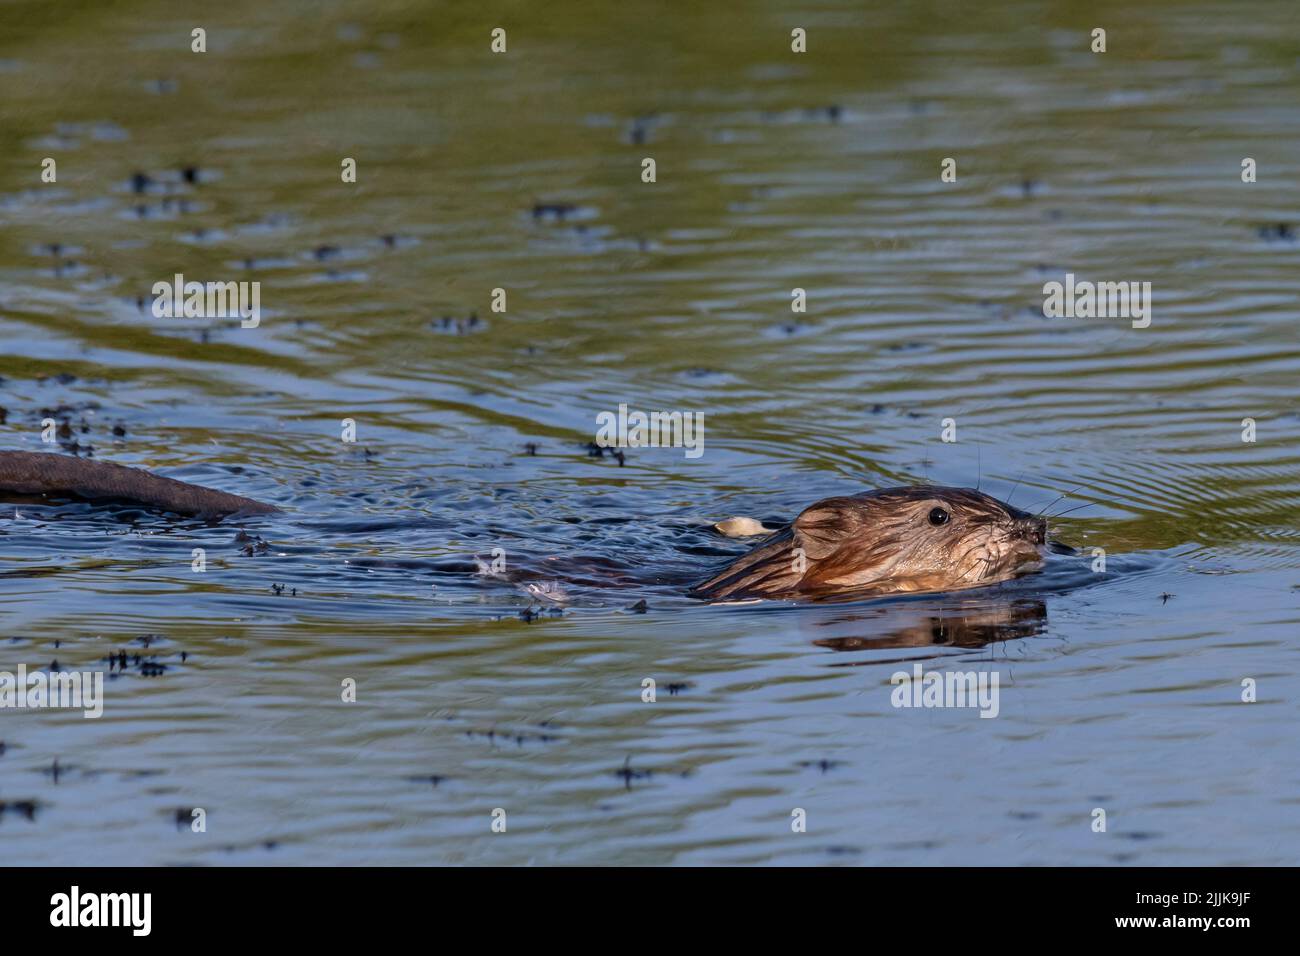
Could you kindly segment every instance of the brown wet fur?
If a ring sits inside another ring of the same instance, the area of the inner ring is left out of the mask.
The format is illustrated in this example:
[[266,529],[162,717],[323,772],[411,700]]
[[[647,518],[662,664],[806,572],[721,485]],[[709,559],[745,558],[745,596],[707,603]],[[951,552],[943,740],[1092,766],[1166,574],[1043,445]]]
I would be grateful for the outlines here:
[[31,497],[131,503],[177,514],[219,518],[235,514],[264,514],[279,511],[275,507],[255,500],[159,476],[143,470],[105,462],[82,459],[56,453],[0,452],[0,492]]
[[[863,596],[908,592],[939,592],[981,586],[1013,577],[1040,561],[1046,540],[1046,522],[972,489],[925,486],[907,486],[825,499],[806,508],[788,528],[770,537],[717,574],[692,588],[691,595],[714,600],[759,598],[814,599],[851,593]],[[931,524],[930,515],[937,508],[949,515],[944,524]],[[802,549],[803,567],[795,560]]]

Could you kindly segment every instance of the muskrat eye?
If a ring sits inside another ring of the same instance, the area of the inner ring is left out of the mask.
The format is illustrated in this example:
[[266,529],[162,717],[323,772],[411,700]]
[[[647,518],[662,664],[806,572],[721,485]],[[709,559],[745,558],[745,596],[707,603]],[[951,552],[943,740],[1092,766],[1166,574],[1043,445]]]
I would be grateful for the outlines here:
[[929,523],[936,526],[940,526],[946,524],[950,518],[949,512],[940,507],[935,507],[929,513],[928,517]]

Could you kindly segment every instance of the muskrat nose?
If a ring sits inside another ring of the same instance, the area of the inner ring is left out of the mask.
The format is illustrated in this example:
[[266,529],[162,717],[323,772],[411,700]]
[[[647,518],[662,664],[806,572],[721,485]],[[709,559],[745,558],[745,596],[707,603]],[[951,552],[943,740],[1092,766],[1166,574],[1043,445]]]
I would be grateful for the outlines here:
[[1035,517],[1029,517],[1017,521],[1015,529],[1015,536],[1038,545],[1045,545],[1047,534],[1047,520]]

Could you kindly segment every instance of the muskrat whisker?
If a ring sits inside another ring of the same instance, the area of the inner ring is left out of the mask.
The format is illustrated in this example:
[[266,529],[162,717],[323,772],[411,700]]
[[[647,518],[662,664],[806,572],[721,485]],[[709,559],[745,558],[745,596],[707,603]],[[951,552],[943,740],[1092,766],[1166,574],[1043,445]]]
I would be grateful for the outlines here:
[[1067,509],[1054,515],[1048,516],[1050,519],[1054,520],[1064,515],[1066,515],[1083,508],[1095,506],[1095,503],[1091,502],[1087,502]]
[[1017,489],[1023,478],[1025,473],[1023,470],[1013,485],[1006,499],[1006,503],[1009,505],[1011,503],[1011,499]]
[[981,580],[988,576],[987,572],[991,570],[993,566],[992,558],[987,555],[978,558],[978,562],[972,570],[976,575],[972,580]]
[[1072,495],[1086,484],[1086,482],[1078,485],[1069,491],[1060,495],[1051,501],[1036,513],[1034,517],[1041,517],[1044,512],[1050,507],[1063,499]]

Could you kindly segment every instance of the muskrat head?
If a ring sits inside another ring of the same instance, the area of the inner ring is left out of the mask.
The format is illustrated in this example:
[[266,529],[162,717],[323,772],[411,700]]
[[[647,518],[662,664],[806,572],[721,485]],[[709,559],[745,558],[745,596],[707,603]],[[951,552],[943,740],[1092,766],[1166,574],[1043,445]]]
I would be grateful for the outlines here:
[[820,558],[804,577],[804,588],[843,587],[889,582],[891,590],[910,591],[946,590],[1002,580],[1025,564],[1038,561],[1046,541],[1046,522],[975,490],[923,486],[887,490],[841,499],[829,499],[806,510],[795,522],[796,533],[816,543]]
[[1010,578],[1026,565],[1040,561],[1047,536],[1046,522],[975,490],[927,486],[914,486],[825,499],[804,510],[787,530],[736,561],[722,573],[696,587],[696,593],[715,598],[730,596],[816,596],[853,589],[864,589],[873,593],[939,591],[972,587]]

